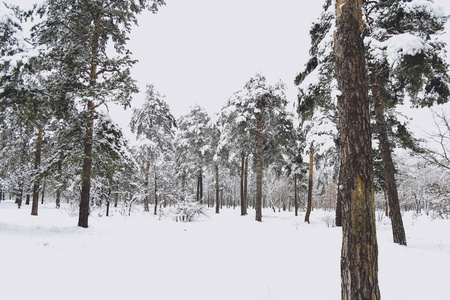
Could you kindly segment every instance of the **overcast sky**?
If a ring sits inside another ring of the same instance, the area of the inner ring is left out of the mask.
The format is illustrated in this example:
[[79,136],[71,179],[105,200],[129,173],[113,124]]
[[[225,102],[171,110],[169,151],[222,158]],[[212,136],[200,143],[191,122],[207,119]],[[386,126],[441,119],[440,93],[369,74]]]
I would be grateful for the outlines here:
[[139,61],[134,68],[133,75],[138,81],[140,88],[144,90],[146,84],[152,83],[159,92],[165,95],[174,115],[177,117],[188,112],[191,105],[198,104],[203,107],[210,113],[218,112],[228,98],[235,92],[243,87],[250,77],[260,71],[271,82],[281,80],[289,86],[290,98],[295,98],[296,93],[293,84],[293,80],[308,58],[308,52],[310,43],[309,32],[312,23],[321,12],[323,1],[274,0],[231,0],[223,1],[201,0],[167,0],[167,5],[161,8],[158,14],[143,13],[139,18],[139,27],[134,29],[131,36],[129,47]]
[[[297,91],[293,81],[297,73],[302,70],[309,56],[310,41],[309,32],[312,22],[319,17],[324,1],[284,0],[166,0],[167,4],[156,15],[146,11],[139,16],[139,27],[134,27],[130,36],[129,48],[138,62],[133,68],[132,76],[136,79],[141,92],[134,97],[133,106],[138,107],[143,103],[146,84],[153,84],[158,92],[164,95],[175,117],[188,113],[190,107],[197,103],[211,114],[218,112],[228,98],[235,92],[242,88],[249,78],[258,72],[262,73],[272,83],[281,79],[288,87],[287,95],[291,108],[296,99]],[[124,111],[110,106],[112,116],[122,127],[129,137],[128,125],[131,115],[131,110]],[[416,124],[423,125],[429,117],[418,111],[410,111]],[[450,0],[435,0],[446,12],[450,14]],[[447,32],[443,38],[450,45],[450,24],[447,24]],[[10,1],[22,6],[35,1],[31,0]]]

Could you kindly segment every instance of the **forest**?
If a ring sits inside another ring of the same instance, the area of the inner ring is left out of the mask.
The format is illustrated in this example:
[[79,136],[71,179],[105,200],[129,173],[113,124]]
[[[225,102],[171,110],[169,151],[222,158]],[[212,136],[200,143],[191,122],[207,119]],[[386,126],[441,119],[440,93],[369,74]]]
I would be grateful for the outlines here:
[[[365,220],[373,219],[376,211],[391,220],[393,243],[407,245],[402,215],[406,213],[425,214],[433,219],[450,219],[450,190],[448,183],[450,168],[450,115],[440,107],[450,100],[450,84],[445,41],[441,39],[448,17],[431,1],[387,0],[363,1],[355,46],[361,44],[361,69],[347,73],[348,63],[348,48],[339,36],[338,23],[343,29],[348,3],[326,0],[321,14],[310,28],[310,59],[293,80],[299,90],[294,112],[289,106],[284,82],[269,82],[263,74],[257,73],[232,94],[217,114],[211,115],[198,104],[178,119],[173,116],[166,99],[151,82],[147,84],[143,106],[133,108],[129,127],[137,142],[132,142],[108,113],[108,104],[117,104],[129,109],[138,89],[130,71],[137,62],[127,48],[128,36],[140,13],[147,9],[156,14],[166,3],[162,0],[140,1],[82,1],[48,0],[28,11],[16,5],[0,3],[0,52],[0,203],[13,200],[17,207],[38,217],[40,204],[53,203],[57,209],[64,205],[77,212],[79,227],[88,228],[91,211],[108,218],[113,209],[129,216],[137,211],[156,216],[168,214],[177,222],[189,222],[201,217],[209,207],[218,215],[225,208],[232,208],[236,215],[244,216],[254,210],[256,221],[264,221],[264,211],[283,212],[298,216],[301,211],[307,224],[316,210],[333,213],[330,225],[351,229],[350,215],[355,207],[348,202],[350,180],[365,180],[366,196],[372,194],[374,210],[367,208]],[[418,110],[431,109],[435,127],[425,138],[418,137],[410,125],[412,121],[401,111],[405,107]],[[357,82],[366,98],[351,105],[348,99],[350,82]],[[354,107],[359,121],[353,123],[350,107]],[[379,299],[375,288],[370,299]],[[364,169],[360,178],[356,174],[359,167]],[[362,77],[350,79],[360,73]]]

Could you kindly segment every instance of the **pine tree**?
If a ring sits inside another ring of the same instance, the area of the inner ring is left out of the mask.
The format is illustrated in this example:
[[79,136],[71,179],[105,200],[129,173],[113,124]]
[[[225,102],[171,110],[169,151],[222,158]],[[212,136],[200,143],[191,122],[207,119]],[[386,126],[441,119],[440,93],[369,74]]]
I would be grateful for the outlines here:
[[362,36],[363,24],[361,1],[353,0],[345,2],[338,0],[336,4],[336,69],[338,88],[342,93],[338,98],[338,105],[340,120],[340,130],[342,168],[341,172],[342,180],[340,190],[342,194],[343,224],[342,228],[343,234],[341,261],[342,299],[380,299],[380,293],[378,285],[378,253],[375,222],[372,158],[368,93],[366,82],[366,68],[364,48]]
[[[149,184],[150,166],[153,159],[156,173],[156,162],[166,151],[172,151],[172,143],[175,135],[174,130],[176,126],[175,120],[171,113],[169,108],[164,99],[155,89],[153,85],[147,85],[146,95],[146,99],[142,107],[134,109],[130,125],[131,131],[136,134],[138,140],[143,140],[147,158],[145,170],[145,188],[147,196],[144,199],[144,210],[149,211],[148,202],[149,204]],[[154,214],[156,214],[157,202],[157,196],[155,192],[155,207]],[[157,187],[157,173],[154,174],[155,182],[155,190]]]
[[[126,48],[127,36],[131,29],[131,25],[136,23],[136,14],[147,8],[156,11],[158,6],[165,3],[161,0],[135,2],[126,0],[120,1],[98,1],[94,2],[58,0],[49,0],[39,9],[39,13],[45,17],[41,23],[35,27],[35,34],[38,38],[40,45],[50,48],[47,52],[50,64],[61,79],[76,87],[73,94],[85,108],[84,120],[85,124],[84,159],[83,158],[82,185],[79,219],[78,226],[88,228],[89,205],[92,164],[92,145],[94,125],[97,107],[109,101],[115,101],[127,106],[131,99],[131,94],[137,91],[136,86],[130,76],[129,68],[134,62]],[[117,56],[112,56],[107,50],[111,41]]]
[[206,164],[205,160],[203,156],[205,151],[210,149],[207,140],[207,126],[210,119],[209,114],[201,107],[196,105],[191,108],[189,113],[179,118],[177,122],[178,128],[175,140],[176,155],[177,163],[176,161],[178,175],[182,182],[182,194],[186,194],[186,180],[190,181],[195,184],[195,188],[191,185],[188,189],[194,191],[196,201],[201,202],[203,198],[203,184],[204,168]]
[[274,85],[268,85],[264,76],[258,74],[253,77],[245,84],[243,89],[233,95],[234,99],[234,106],[231,110],[236,109],[239,113],[238,123],[242,123],[245,131],[249,133],[253,140],[253,150],[255,154],[256,170],[256,221],[262,221],[262,211],[263,173],[264,163],[270,164],[270,162],[278,159],[283,152],[282,149],[288,145],[293,138],[293,132],[292,117],[286,110],[287,101],[284,92],[284,86],[281,82]]

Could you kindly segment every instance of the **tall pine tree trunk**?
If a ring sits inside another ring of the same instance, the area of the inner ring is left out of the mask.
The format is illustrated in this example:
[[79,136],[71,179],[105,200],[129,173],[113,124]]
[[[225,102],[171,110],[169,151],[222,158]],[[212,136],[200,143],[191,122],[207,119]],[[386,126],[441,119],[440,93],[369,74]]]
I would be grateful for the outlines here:
[[219,168],[217,163],[215,166],[215,213],[219,214]]
[[312,205],[312,199],[313,179],[313,157],[314,153],[312,147],[311,148],[309,170],[308,190],[307,210],[305,216],[305,222],[311,223],[310,222],[309,218],[310,216]]
[[[89,207],[91,179],[92,159],[92,151],[93,137],[95,113],[95,109],[96,107],[93,99],[89,99],[87,104],[88,120],[87,119],[86,135],[84,147],[84,154],[83,167],[81,175],[82,187],[80,205],[78,226],[85,228],[88,228]],[[92,47],[91,52],[93,57],[96,58],[99,53],[99,40],[100,36],[99,31],[100,22],[102,18],[102,15],[98,15],[94,25],[94,32],[92,42]],[[94,59],[90,66],[89,75],[91,88],[94,88],[97,83],[97,64]]]
[[[43,138],[43,126],[40,126],[39,128],[37,141],[36,146],[35,160],[34,169],[36,173],[38,173],[41,161],[42,140]],[[38,200],[39,192],[39,182],[38,175],[34,182],[33,187],[33,195],[32,206],[31,215],[37,216],[38,214],[38,208],[39,198]]]
[[247,207],[245,191],[244,185],[245,177],[245,157],[246,157],[245,153],[242,153],[241,156],[241,166],[240,183],[240,187],[241,207],[241,214],[242,216],[247,215]]
[[375,75],[372,75],[372,87],[371,87],[374,105],[377,130],[379,142],[379,149],[381,154],[383,165],[385,178],[386,192],[388,197],[389,213],[392,225],[394,243],[397,243],[401,245],[407,245],[406,237],[401,214],[395,175],[395,167],[392,158],[392,153],[387,134],[387,132],[383,106],[380,100],[378,91],[379,89]]
[[256,213],[256,221],[262,221],[262,186],[263,168],[262,145],[262,121],[259,119],[257,119],[257,138],[256,161],[256,201],[255,205]]
[[248,204],[248,156],[247,154],[245,159],[244,174],[244,199],[245,211],[247,214]]
[[83,167],[81,175],[82,186],[79,216],[78,226],[85,228],[88,228],[88,220],[89,214],[90,188],[91,174],[92,164],[92,148],[94,124],[94,104],[92,101],[88,101],[88,109],[89,115],[87,123],[86,134],[86,138],[84,148],[84,154]]
[[56,208],[60,209],[58,208],[60,208],[61,196],[61,189],[59,186],[56,191]]
[[151,153],[150,146],[147,150],[147,159],[145,173],[145,177],[144,186],[145,190],[144,205],[144,210],[145,212],[149,212],[149,202],[150,194],[149,185],[150,165],[151,157]]
[[155,164],[154,171],[154,196],[155,200],[154,215],[157,215],[158,200],[157,189],[157,179],[156,166]]
[[338,106],[340,121],[340,131],[342,170],[342,207],[343,217],[342,228],[343,236],[341,258],[341,299],[380,299],[380,293],[378,285],[378,250],[376,234],[374,204],[373,175],[368,95],[367,87],[365,57],[362,33],[363,26],[362,15],[362,0],[338,0],[336,4],[336,30],[335,40],[336,68],[338,87],[342,94],[338,99]]
[[42,189],[41,200],[41,204],[44,204],[45,197],[46,181],[46,176],[44,176],[43,181]]
[[342,227],[342,195],[341,190],[342,182],[341,175],[342,165],[342,161],[340,167],[339,171],[337,195],[336,206],[335,221],[335,225],[338,227]]
[[297,185],[297,174],[295,174],[294,177],[294,202],[295,216],[298,216],[298,202]]

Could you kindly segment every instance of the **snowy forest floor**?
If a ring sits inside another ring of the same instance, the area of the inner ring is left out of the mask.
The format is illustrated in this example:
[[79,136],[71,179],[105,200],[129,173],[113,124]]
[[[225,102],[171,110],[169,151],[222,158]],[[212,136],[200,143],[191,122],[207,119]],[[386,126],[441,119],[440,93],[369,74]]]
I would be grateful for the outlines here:
[[[224,209],[217,215],[210,209],[206,209],[206,215],[191,223],[176,222],[168,214],[161,216],[135,211],[129,216],[124,216],[117,209],[112,217],[99,217],[96,211],[91,212],[89,229],[76,227],[78,217],[68,205],[58,210],[50,203],[39,206],[39,217],[30,216],[31,207],[24,206],[19,210],[12,201],[0,202],[0,299],[152,299],[241,300],[340,299],[340,266],[341,228],[326,226],[334,213],[314,210],[311,215],[311,224],[304,223],[304,212],[296,218],[293,213],[264,210],[262,223],[254,222],[254,211],[249,208],[249,215],[241,218],[239,209]],[[377,231],[379,247],[379,281],[382,298],[395,300],[404,299],[449,299],[450,249],[450,220],[434,219],[425,215],[403,214],[408,243],[408,247],[393,245],[390,220],[377,211]]]

